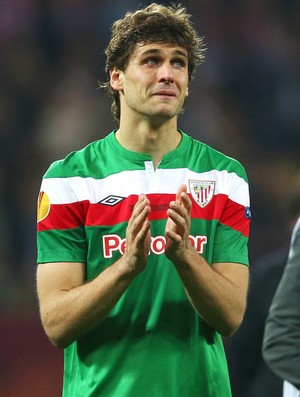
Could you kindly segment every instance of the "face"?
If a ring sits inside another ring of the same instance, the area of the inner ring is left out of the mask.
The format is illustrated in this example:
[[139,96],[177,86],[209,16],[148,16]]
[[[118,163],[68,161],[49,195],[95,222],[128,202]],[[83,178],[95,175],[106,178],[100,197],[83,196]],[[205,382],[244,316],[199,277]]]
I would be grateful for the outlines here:
[[111,84],[112,88],[120,93],[121,111],[121,117],[138,117],[164,119],[169,119],[177,116],[183,106],[184,100],[188,93],[188,57],[185,49],[174,44],[164,44],[151,43],[143,45],[137,45],[134,52],[131,56],[124,72],[116,68],[111,70]]

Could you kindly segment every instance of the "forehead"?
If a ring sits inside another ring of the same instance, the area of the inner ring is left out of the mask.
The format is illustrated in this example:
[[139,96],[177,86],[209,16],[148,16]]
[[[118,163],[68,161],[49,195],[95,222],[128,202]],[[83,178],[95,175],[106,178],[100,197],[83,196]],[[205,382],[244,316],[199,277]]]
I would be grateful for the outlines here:
[[142,43],[136,45],[131,57],[133,58],[137,57],[141,57],[150,54],[154,55],[155,54],[159,55],[172,56],[181,56],[187,58],[188,58],[187,50],[184,48],[176,44],[168,43],[148,43],[142,44]]

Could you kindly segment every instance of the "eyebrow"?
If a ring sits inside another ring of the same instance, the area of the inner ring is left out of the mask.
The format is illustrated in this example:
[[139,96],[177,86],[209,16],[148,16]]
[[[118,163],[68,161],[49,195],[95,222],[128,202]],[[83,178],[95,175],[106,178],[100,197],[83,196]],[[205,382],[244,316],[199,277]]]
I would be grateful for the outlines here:
[[[152,49],[145,50],[145,51],[139,54],[141,56],[154,55],[152,54],[157,55],[163,52],[161,49],[152,48]],[[188,57],[186,53],[185,52],[178,49],[173,51],[172,52],[172,56],[181,56],[187,59]]]

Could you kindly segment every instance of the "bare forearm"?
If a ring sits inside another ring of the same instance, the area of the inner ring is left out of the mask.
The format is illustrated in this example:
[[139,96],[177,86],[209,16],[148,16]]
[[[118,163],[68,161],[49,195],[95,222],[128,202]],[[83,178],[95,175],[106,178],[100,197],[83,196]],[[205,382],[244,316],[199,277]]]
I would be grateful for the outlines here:
[[104,270],[98,277],[89,282],[68,290],[62,290],[55,294],[41,307],[41,314],[42,320],[46,333],[53,344],[58,347],[65,347],[92,329],[102,321],[116,304],[135,276],[135,274],[124,270],[122,257],[118,262]]
[[[241,289],[230,279],[220,272],[215,268],[208,265],[204,258],[194,251],[190,251],[184,263],[174,264],[182,280],[189,298],[194,307],[201,317],[212,327],[224,336],[229,336],[233,334],[239,326],[243,318],[246,302],[246,287]],[[242,266],[237,264],[230,264],[233,266]]]
[[248,284],[248,267],[233,263],[221,263],[210,266],[191,244],[189,238],[190,224],[191,222],[190,215],[192,203],[187,193],[187,185],[180,185],[175,200],[170,202],[170,206],[167,212],[168,217],[165,230],[166,242],[165,254],[173,263],[183,283],[189,298],[191,302],[201,317],[212,327],[224,336],[231,336],[241,323],[245,311],[246,299]]
[[149,201],[145,195],[141,193],[134,208],[126,230],[126,249],[123,257],[100,273],[98,277],[88,283],[84,283],[86,267],[90,264],[79,263],[59,262],[38,265],[37,283],[41,317],[44,328],[49,338],[53,344],[59,347],[65,347],[92,329],[104,319],[115,305],[136,276],[145,269],[151,242],[150,225],[148,218],[150,210]]

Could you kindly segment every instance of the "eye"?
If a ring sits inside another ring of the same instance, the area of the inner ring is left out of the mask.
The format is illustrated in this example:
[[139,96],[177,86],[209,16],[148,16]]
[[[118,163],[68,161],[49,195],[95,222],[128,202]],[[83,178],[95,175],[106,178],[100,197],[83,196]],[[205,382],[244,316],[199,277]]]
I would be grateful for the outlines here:
[[184,60],[180,59],[176,59],[172,61],[173,66],[177,69],[180,69],[184,67],[185,67],[186,63]]
[[158,59],[153,57],[149,58],[148,57],[145,61],[145,64],[150,66],[154,66],[158,64]]

